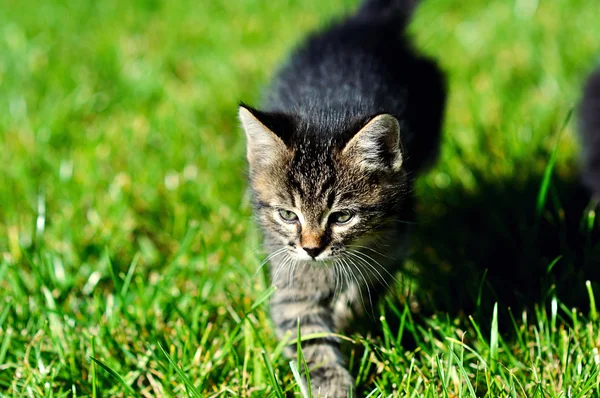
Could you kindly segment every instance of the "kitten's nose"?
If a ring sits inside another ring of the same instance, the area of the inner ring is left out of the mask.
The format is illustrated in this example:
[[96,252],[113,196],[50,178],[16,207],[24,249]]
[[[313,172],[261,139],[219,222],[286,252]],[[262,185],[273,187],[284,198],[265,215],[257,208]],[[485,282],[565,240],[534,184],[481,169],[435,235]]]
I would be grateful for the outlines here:
[[304,251],[310,256],[314,259],[323,251],[324,247],[303,247]]

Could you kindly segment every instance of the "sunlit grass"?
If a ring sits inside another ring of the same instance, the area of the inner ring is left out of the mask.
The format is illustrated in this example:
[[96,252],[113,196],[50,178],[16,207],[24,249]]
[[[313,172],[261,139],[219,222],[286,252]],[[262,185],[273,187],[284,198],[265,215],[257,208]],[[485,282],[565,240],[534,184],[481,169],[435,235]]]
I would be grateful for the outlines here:
[[[174,1],[55,1],[6,0],[0,8],[0,394],[8,396],[278,396],[299,391],[294,371],[275,337],[267,314],[268,274],[256,271],[263,258],[246,191],[243,135],[235,118],[238,100],[258,104],[264,84],[292,46],[310,29],[355,8],[356,1],[208,2]],[[573,195],[577,178],[576,111],[561,135],[561,127],[579,100],[581,83],[600,58],[600,3],[589,1],[424,1],[410,30],[418,46],[448,70],[450,97],[440,164],[419,181],[415,241],[404,281],[382,304],[369,332],[350,334],[343,344],[361,396],[599,396],[600,328],[594,296],[600,287],[589,272],[600,259],[597,222],[585,199]]]

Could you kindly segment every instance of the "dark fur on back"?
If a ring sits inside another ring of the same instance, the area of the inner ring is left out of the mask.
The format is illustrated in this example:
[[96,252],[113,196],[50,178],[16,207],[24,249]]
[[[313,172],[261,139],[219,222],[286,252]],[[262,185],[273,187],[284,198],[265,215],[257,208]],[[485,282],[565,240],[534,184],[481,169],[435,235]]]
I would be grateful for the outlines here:
[[410,172],[416,171],[434,160],[438,150],[445,99],[445,80],[443,74],[432,61],[416,53],[405,37],[404,25],[411,2],[405,1],[373,0],[364,4],[357,14],[334,25],[330,28],[312,35],[293,55],[276,77],[267,95],[265,110],[296,115],[303,126],[301,133],[311,132],[316,138],[324,141],[346,139],[356,131],[356,126],[373,116],[382,113],[391,113],[401,122],[401,139],[406,155],[406,169]]
[[582,177],[584,184],[597,195],[600,195],[600,66],[591,74],[586,83],[582,101],[580,108],[580,131],[582,140],[584,160],[583,174]]

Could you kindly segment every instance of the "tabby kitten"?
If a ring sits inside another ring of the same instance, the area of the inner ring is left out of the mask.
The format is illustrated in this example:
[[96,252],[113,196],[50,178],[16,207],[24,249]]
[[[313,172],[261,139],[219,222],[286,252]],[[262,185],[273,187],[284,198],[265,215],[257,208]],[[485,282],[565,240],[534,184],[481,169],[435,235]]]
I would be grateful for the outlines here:
[[[239,116],[247,137],[247,156],[256,217],[263,228],[274,284],[278,287],[271,302],[271,314],[280,338],[288,332],[296,336],[299,319],[301,335],[339,331],[347,327],[354,314],[362,309],[371,311],[375,294],[391,283],[404,255],[412,212],[412,183],[417,173],[434,160],[438,150],[445,96],[443,76],[433,62],[417,54],[402,34],[412,7],[409,0],[370,0],[362,4],[357,13],[309,37],[295,52],[276,76],[261,111],[241,104]],[[331,336],[305,341],[301,347],[309,366],[312,391],[328,397],[347,397],[353,389],[353,379],[344,365],[338,338]],[[290,345],[288,355],[295,356],[295,348]]]

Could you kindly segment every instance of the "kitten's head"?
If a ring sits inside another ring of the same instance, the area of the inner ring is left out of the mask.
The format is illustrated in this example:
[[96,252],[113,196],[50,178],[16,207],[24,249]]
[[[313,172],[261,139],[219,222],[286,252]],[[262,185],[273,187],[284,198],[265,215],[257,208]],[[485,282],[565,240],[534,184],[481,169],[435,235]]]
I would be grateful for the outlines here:
[[262,112],[240,105],[239,116],[247,137],[247,157],[250,168],[250,180],[257,216],[265,232],[271,250],[286,248],[291,258],[309,261],[326,261],[341,256],[354,245],[361,245],[378,238],[393,226],[406,191],[407,176],[402,167],[403,159],[398,121],[393,115],[381,114],[359,120],[340,122],[344,131],[324,133],[324,129],[294,115]]

